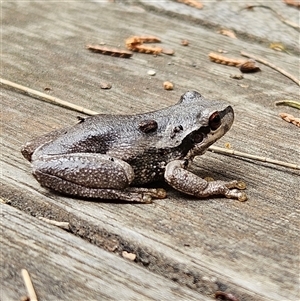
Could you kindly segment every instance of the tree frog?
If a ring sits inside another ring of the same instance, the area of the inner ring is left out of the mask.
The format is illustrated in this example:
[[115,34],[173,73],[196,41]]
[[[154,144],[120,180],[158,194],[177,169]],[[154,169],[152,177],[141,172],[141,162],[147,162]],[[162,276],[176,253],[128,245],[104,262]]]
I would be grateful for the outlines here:
[[145,184],[163,179],[171,186],[180,192],[200,198],[215,195],[221,195],[243,201],[247,199],[246,194],[239,190],[245,188],[245,183],[234,180],[229,182],[221,181],[207,181],[197,176],[188,170],[189,165],[195,156],[202,155],[207,149],[211,145],[225,134],[230,128],[234,119],[234,113],[232,107],[220,101],[207,100],[196,91],[189,91],[182,95],[178,103],[169,107],[148,113],[133,115],[110,115],[100,114],[82,119],[74,126],[54,131],[30,141],[22,147],[22,155],[32,163],[33,175],[42,186],[70,196],[105,199],[115,199],[147,203],[151,202],[152,198],[163,198],[167,196],[164,189],[143,187]]

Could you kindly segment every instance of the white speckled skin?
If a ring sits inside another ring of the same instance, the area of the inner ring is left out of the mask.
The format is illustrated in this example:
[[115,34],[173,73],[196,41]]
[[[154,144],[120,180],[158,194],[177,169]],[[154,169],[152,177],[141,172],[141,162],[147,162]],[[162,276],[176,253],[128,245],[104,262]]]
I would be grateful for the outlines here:
[[[150,202],[152,197],[161,198],[166,196],[165,190],[134,187],[165,178],[170,185],[183,192],[199,197],[203,197],[215,194],[222,194],[228,197],[246,200],[245,194],[229,188],[241,188],[236,181],[226,183],[218,181],[209,183],[186,170],[187,165],[195,156],[203,154],[207,148],[226,133],[232,125],[234,117],[232,108],[219,101],[206,100],[197,91],[184,93],[178,103],[165,109],[144,114],[132,115],[99,115],[88,117],[72,127],[52,132],[27,143],[22,149],[22,153],[25,158],[32,162],[33,174],[42,186],[70,195],[93,198],[110,199],[120,199],[128,201]],[[217,127],[211,121],[213,114],[218,114]]]

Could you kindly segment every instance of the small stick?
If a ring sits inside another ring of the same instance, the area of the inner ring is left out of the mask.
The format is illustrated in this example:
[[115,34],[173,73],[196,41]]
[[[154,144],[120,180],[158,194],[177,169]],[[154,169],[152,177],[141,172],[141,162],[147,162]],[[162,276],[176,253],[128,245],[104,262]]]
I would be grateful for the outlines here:
[[257,7],[263,8],[271,10],[274,14],[276,14],[279,20],[284,23],[298,30],[300,30],[300,26],[297,24],[286,19],[280,14],[277,11],[270,7],[265,5],[248,5],[245,9],[251,9]]
[[30,301],[38,301],[33,285],[28,272],[26,269],[22,269],[21,271],[24,282],[29,296]]
[[54,220],[49,219],[44,217],[39,217],[39,219],[47,223],[58,227],[64,230],[70,231],[68,230],[70,230],[69,223],[70,222],[61,222]]
[[275,105],[283,105],[292,107],[300,110],[300,102],[295,101],[291,100],[281,100],[283,101],[279,101],[275,102]]
[[255,155],[253,155],[246,153],[233,150],[221,148],[221,147],[214,146],[210,146],[208,149],[209,151],[221,154],[238,156],[239,157],[251,159],[258,161],[260,161],[277,165],[295,169],[300,169],[300,165],[297,165],[297,164],[280,161],[268,158]]
[[241,55],[255,60],[256,61],[261,63],[279,72],[285,76],[289,78],[294,81],[294,82],[300,86],[300,82],[297,78],[281,68],[280,68],[273,64],[261,58],[254,56],[256,55],[249,54],[243,51],[241,51]]
[[85,108],[60,99],[32,89],[18,84],[2,78],[0,78],[0,85],[6,88],[10,88],[17,91],[41,100],[57,105],[73,110],[79,112],[89,115],[94,115],[99,114],[96,112]]

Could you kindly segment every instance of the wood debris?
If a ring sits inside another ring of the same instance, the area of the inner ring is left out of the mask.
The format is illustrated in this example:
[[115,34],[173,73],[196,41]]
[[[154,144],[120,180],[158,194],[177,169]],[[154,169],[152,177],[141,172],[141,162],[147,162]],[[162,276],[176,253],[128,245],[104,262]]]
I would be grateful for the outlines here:
[[219,30],[217,33],[219,33],[223,35],[228,36],[228,37],[236,39],[237,38],[235,34],[232,30],[224,29]]
[[231,73],[230,78],[238,80],[240,80],[244,78],[243,75],[244,74],[232,74]]
[[171,82],[167,81],[166,80],[163,84],[164,89],[167,90],[173,90],[173,84]]
[[87,49],[93,52],[100,53],[105,55],[109,55],[115,57],[125,58],[129,58],[132,56],[132,52],[125,50],[120,49],[112,47],[97,45],[86,45]]
[[195,0],[177,0],[177,2],[185,4],[189,6],[194,7],[198,9],[202,9],[203,8],[203,4],[199,1]]
[[100,88],[103,89],[111,89],[112,88],[112,84],[108,82],[100,82]]
[[249,59],[249,60],[242,64],[241,64],[239,68],[241,72],[246,73],[252,73],[256,72],[261,71],[259,67],[256,65],[256,61],[252,59]]
[[137,52],[152,54],[156,55],[162,52],[164,50],[160,47],[144,45],[144,43],[155,43],[160,42],[162,41],[158,38],[154,36],[132,36],[134,37],[129,37],[125,42],[127,49]]
[[189,41],[185,39],[184,38],[181,42],[181,45],[184,46],[188,46],[189,45]]
[[293,6],[300,8],[300,1],[294,0],[284,0],[282,1],[288,5]]
[[136,259],[136,254],[127,252],[128,251],[123,251],[122,253],[122,257],[130,260],[133,261]]
[[26,269],[22,269],[21,271],[24,282],[28,293],[28,296],[30,301],[38,301],[37,296],[34,289],[30,276],[27,270]]
[[243,51],[241,51],[241,55],[255,60],[256,61],[261,63],[279,72],[285,76],[289,78],[294,81],[294,82],[300,86],[300,80],[299,80],[294,76],[289,73],[283,69],[278,67],[275,65],[269,62],[264,59],[251,54],[247,53]]
[[236,59],[226,57],[217,53],[210,52],[208,56],[209,56],[210,60],[216,63],[222,64],[225,65],[238,67],[246,62],[246,60]]
[[54,220],[49,219],[44,217],[39,217],[39,219],[51,225],[53,225],[68,231],[70,230],[70,227],[69,222],[62,222]]
[[163,54],[170,55],[172,55],[176,52],[172,49],[166,48],[163,48],[162,51]]
[[284,45],[280,43],[270,43],[269,47],[274,50],[277,51],[283,52],[281,51],[287,52]]
[[300,118],[297,118],[290,114],[286,113],[280,113],[279,116],[284,120],[297,126],[298,127],[300,127]]
[[150,45],[146,45],[143,43],[160,43],[161,41],[160,39],[154,36],[133,36],[131,37],[130,37],[125,40],[126,48],[132,51],[149,54],[152,54],[157,55],[161,53],[172,55],[174,54],[174,50]]

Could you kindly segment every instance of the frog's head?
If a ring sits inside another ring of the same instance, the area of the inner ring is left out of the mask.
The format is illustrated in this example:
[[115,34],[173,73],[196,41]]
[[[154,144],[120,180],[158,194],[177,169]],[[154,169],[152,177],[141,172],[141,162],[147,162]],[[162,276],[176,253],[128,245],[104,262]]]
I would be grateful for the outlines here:
[[195,156],[203,154],[207,149],[211,145],[225,134],[229,130],[233,123],[234,117],[234,113],[231,106],[220,101],[213,101],[205,99],[198,92],[190,91],[192,92],[187,92],[180,98],[179,104],[185,104],[185,106],[190,106],[190,109],[194,111],[189,113],[190,119],[193,123],[190,133],[188,133],[183,141],[189,145],[189,150],[186,157],[191,159]]

